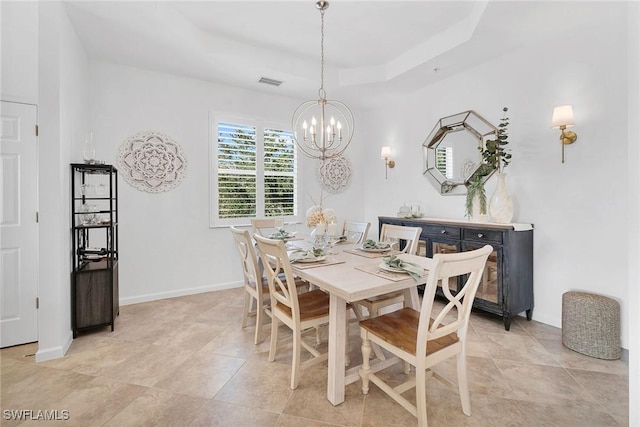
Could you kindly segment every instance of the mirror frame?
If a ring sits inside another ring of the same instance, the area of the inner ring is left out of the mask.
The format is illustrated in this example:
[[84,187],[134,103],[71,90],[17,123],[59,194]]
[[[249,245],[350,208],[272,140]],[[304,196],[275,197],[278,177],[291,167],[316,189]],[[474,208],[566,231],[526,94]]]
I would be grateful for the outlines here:
[[[487,140],[497,137],[497,128],[473,110],[463,112],[440,118],[423,144],[424,174],[429,176],[432,183],[441,195],[465,195],[467,186],[483,168],[481,149],[484,150]],[[468,132],[473,139],[469,143],[475,143],[478,157],[478,163],[463,180],[459,181],[450,180],[441,173],[436,166],[436,150],[448,135],[458,132]],[[491,172],[482,176],[483,183],[495,172],[495,167]]]

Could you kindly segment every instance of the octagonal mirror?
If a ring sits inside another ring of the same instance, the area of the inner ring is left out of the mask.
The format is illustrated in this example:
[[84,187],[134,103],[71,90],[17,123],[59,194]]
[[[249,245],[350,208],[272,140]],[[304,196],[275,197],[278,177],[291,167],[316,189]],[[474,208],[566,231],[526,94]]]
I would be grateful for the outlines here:
[[424,172],[442,195],[466,195],[466,185],[476,176],[480,176],[484,182],[492,175],[493,169],[487,173],[486,166],[482,161],[481,151],[488,140],[496,137],[497,128],[475,112],[470,110],[461,113],[441,118],[437,123],[423,144]]

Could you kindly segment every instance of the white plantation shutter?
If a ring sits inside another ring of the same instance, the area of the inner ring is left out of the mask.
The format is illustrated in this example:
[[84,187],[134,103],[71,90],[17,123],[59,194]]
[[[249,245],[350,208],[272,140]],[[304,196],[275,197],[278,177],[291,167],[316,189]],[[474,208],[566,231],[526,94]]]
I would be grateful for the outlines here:
[[252,126],[240,125],[225,123],[218,123],[218,150],[217,154],[218,174],[218,218],[243,218],[256,216],[256,177],[257,153],[256,128]]
[[292,132],[272,129],[265,129],[264,134],[264,178],[265,200],[265,216],[291,216],[296,214],[297,196],[296,152]]
[[212,206],[211,225],[246,224],[250,218],[275,216],[296,219],[297,213],[297,155],[291,131],[272,128],[265,128],[260,123],[248,124],[234,123],[234,120],[216,122],[216,139],[212,153],[212,190],[211,194]]

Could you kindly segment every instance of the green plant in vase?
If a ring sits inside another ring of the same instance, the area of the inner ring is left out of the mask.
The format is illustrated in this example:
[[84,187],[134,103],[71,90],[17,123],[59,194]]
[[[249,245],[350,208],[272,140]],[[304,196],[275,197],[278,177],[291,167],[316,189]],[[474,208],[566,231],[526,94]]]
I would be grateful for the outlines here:
[[484,162],[494,167],[497,171],[498,182],[494,193],[491,198],[489,205],[489,212],[493,221],[500,223],[509,223],[513,217],[513,203],[505,182],[506,176],[504,171],[511,161],[512,155],[507,151],[506,147],[509,142],[508,135],[509,118],[506,116],[508,108],[503,106],[503,114],[494,140],[488,140],[481,151]]
[[478,210],[477,214],[482,215],[487,215],[487,199],[483,179],[485,175],[482,175],[483,169],[478,172],[480,173],[476,173],[467,185],[467,190],[465,208],[465,216],[471,219],[476,219],[474,213],[474,200],[477,196],[478,206]]
[[508,108],[503,106],[503,116],[500,120],[496,134],[496,139],[491,140],[487,140],[484,147],[479,147],[483,160],[483,162],[497,170],[499,173],[503,173],[504,169],[509,165],[512,155],[506,151],[506,146],[509,142],[508,139],[508,133],[509,119],[506,115]]

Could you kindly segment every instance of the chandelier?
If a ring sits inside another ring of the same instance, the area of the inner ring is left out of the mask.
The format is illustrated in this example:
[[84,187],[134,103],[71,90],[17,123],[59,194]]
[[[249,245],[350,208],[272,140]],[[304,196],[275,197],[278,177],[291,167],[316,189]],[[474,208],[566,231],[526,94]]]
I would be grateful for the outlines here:
[[320,0],[316,2],[316,8],[321,12],[321,56],[320,87],[318,91],[319,99],[306,101],[299,105],[292,116],[292,124],[294,139],[301,152],[308,157],[323,160],[339,156],[345,151],[353,136],[354,128],[354,120],[352,111],[341,101],[327,99],[324,87],[324,14],[329,5],[328,1]]

